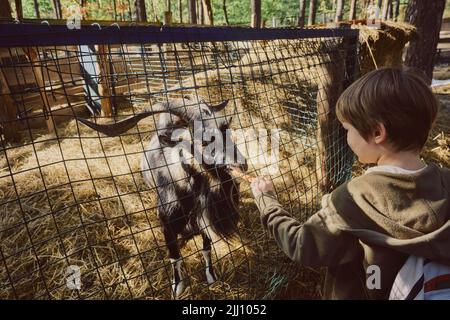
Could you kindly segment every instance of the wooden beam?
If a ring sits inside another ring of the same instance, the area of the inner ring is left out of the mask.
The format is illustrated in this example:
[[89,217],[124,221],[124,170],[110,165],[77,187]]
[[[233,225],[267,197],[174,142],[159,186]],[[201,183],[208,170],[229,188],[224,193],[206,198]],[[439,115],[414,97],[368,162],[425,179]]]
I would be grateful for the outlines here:
[[96,45],[95,48],[97,57],[97,61],[99,73],[98,77],[99,77],[98,89],[101,102],[102,114],[104,116],[111,116],[113,113],[112,105],[111,78],[111,74],[110,65],[108,57],[108,45]]

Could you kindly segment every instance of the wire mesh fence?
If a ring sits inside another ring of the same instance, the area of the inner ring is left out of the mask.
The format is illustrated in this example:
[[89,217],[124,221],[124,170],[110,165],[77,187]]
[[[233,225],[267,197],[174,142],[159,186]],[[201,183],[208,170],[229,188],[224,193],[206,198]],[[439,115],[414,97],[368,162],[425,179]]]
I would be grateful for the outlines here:
[[[223,28],[85,27],[70,33],[61,26],[7,25],[0,33],[0,69],[2,94],[0,194],[0,298],[74,299],[157,299],[184,298],[225,299],[274,298],[301,271],[280,252],[262,229],[250,191],[248,177],[266,174],[272,179],[280,202],[302,222],[317,211],[322,196],[350,177],[353,155],[346,145],[344,133],[335,116],[333,108],[341,91],[355,79],[358,32],[351,30],[320,30]],[[305,289],[305,297],[316,297],[315,287]],[[232,173],[237,168],[242,175]]]

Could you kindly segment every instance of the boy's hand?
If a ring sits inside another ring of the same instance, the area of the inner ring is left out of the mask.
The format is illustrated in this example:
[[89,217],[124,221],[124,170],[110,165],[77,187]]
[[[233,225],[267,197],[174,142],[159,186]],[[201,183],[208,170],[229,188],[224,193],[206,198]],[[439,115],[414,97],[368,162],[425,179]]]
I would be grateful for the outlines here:
[[255,198],[262,194],[275,194],[275,190],[272,182],[268,178],[262,177],[255,177],[251,183],[251,189]]

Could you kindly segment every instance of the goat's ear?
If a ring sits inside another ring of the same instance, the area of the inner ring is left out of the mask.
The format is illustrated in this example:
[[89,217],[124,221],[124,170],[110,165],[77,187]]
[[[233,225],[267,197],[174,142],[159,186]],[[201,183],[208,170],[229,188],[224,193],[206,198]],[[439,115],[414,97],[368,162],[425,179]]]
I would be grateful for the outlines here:
[[211,105],[210,108],[212,110],[215,112],[218,112],[224,109],[227,105],[229,101],[230,100],[225,100],[225,101],[217,105]]

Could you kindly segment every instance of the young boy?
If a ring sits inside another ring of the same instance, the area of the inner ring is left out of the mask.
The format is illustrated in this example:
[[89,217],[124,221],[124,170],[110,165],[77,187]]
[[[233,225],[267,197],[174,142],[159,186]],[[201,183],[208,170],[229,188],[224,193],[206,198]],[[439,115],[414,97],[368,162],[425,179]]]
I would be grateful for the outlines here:
[[[321,209],[303,224],[290,216],[276,199],[273,185],[269,180],[259,177],[253,180],[251,187],[261,215],[262,224],[274,238],[280,248],[294,261],[306,266],[327,266],[324,293],[324,299],[387,299],[396,275],[410,254],[426,258],[435,262],[450,265],[450,170],[422,162],[418,155],[426,142],[438,110],[438,102],[428,86],[420,76],[400,69],[386,68],[369,73],[351,85],[342,95],[337,104],[338,119],[347,131],[347,142],[361,163],[376,164],[363,175],[341,185],[330,194],[323,196]],[[379,270],[380,284],[368,280]]]

